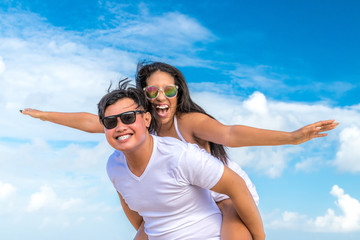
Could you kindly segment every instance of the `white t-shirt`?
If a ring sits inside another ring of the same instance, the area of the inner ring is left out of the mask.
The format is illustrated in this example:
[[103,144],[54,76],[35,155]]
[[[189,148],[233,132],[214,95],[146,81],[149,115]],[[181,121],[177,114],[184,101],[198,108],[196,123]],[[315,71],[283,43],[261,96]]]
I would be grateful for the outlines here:
[[168,137],[158,137],[152,135],[154,142],[152,155],[146,168],[142,175],[138,177],[132,173],[128,167],[125,156],[119,151],[115,151],[110,157],[108,161],[107,168],[108,175],[114,186],[124,199],[129,208],[139,213],[143,218],[145,222],[145,231],[150,239],[178,240],[193,239],[220,239],[220,232],[222,220],[221,213],[213,199],[208,189],[212,188],[220,179],[224,170],[224,165],[217,159],[194,144],[184,143],[176,139]]

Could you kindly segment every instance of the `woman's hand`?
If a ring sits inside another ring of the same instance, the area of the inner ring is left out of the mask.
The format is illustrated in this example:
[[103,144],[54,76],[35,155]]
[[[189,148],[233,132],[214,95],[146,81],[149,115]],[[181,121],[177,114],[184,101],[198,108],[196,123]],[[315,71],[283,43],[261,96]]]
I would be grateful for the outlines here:
[[320,121],[303,127],[291,133],[294,140],[294,144],[300,144],[310,140],[314,138],[323,137],[327,136],[327,133],[323,133],[323,132],[333,130],[339,123],[335,122],[335,120],[328,120],[324,121]]
[[23,114],[26,115],[28,115],[34,118],[38,118],[42,120],[44,119],[41,119],[43,115],[44,112],[42,111],[30,108],[26,108],[22,110],[19,111]]

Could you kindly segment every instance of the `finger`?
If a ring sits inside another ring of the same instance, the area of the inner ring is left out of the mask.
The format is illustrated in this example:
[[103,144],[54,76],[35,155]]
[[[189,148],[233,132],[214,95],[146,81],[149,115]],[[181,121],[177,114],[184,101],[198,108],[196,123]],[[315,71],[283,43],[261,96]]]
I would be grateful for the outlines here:
[[321,133],[323,134],[317,134],[313,137],[315,138],[328,136],[327,135],[329,134],[325,133]]
[[306,129],[311,130],[309,129],[313,130],[314,129],[320,131],[325,126],[333,123],[336,120],[326,120],[322,121],[319,121],[308,125],[302,128]]
[[314,125],[316,128],[317,129],[324,129],[328,127],[332,127],[338,125],[338,123],[334,123],[334,120],[329,120],[325,121],[320,121],[316,123],[314,123]]
[[24,109],[19,111],[23,114],[28,115],[29,113],[32,109],[28,108],[26,108]]
[[25,108],[25,109],[20,110],[19,109],[20,113],[24,114],[28,114],[28,109]]
[[331,124],[319,127],[318,130],[318,132],[322,132],[331,130],[335,129],[338,125],[338,123],[333,123]]
[[318,126],[316,127],[321,126],[319,127],[329,125],[334,123],[335,120],[326,120],[324,121],[320,121],[316,123],[315,122],[315,126]]
[[334,124],[327,125],[321,128],[328,128],[332,129],[339,125],[338,123],[332,123]]

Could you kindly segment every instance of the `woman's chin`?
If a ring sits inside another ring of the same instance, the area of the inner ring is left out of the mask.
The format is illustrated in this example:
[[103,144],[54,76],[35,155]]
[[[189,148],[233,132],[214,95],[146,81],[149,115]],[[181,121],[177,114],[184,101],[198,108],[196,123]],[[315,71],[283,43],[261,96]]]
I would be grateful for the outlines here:
[[158,120],[161,125],[163,125],[167,124],[173,120],[173,116],[172,118],[170,114],[165,114],[167,115],[158,115]]

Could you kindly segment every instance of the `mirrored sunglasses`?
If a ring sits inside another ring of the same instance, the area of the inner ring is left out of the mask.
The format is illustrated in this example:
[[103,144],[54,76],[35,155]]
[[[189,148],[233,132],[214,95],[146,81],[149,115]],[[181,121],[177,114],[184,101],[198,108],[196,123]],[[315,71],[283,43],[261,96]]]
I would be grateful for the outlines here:
[[176,96],[178,88],[178,86],[174,85],[167,85],[162,89],[157,88],[159,87],[153,86],[148,86],[142,89],[145,91],[146,98],[150,100],[156,99],[159,95],[159,92],[162,91],[164,95],[168,98],[172,98]]

